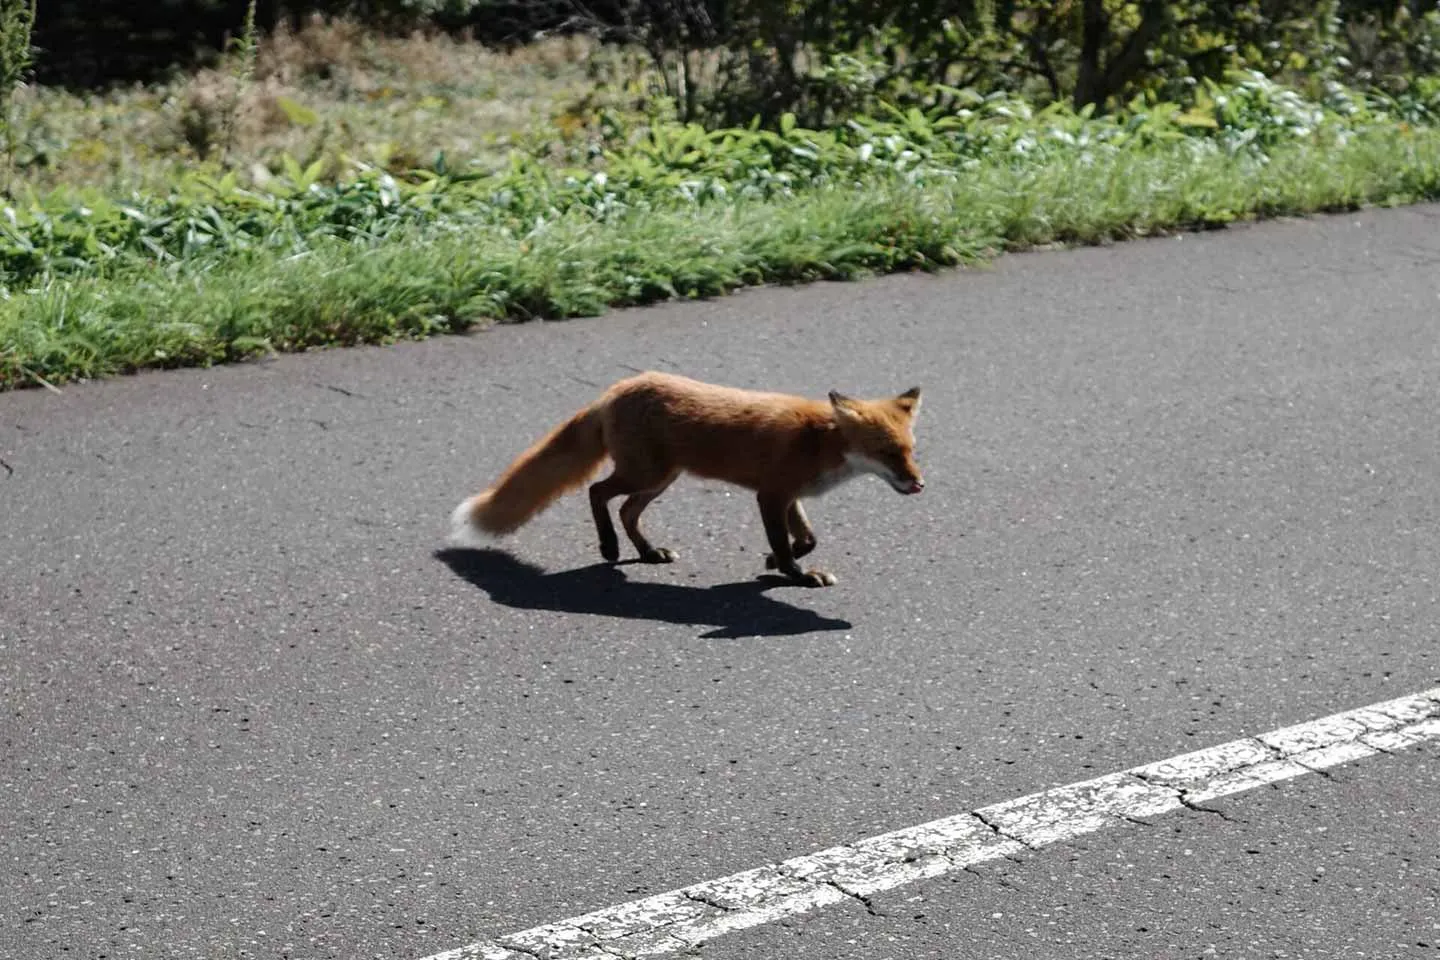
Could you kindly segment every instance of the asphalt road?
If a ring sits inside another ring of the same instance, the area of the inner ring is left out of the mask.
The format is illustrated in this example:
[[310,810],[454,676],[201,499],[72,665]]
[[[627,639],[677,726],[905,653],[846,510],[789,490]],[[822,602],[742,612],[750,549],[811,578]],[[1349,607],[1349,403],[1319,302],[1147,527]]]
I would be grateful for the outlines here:
[[[1440,207],[1417,207],[1002,259],[993,268],[781,290],[376,349],[352,349],[0,397],[0,957],[413,958],[833,845],[1435,686],[1440,668]],[[1131,825],[885,894],[714,941],[701,958],[1402,957],[1440,954],[1440,750],[1429,746],[1258,790],[1148,825]],[[749,495],[683,480],[646,513],[652,539],[681,553],[674,566],[600,566],[583,498],[569,497],[494,553],[438,553],[450,510],[544,430],[637,367],[810,395],[926,390],[918,432],[927,492],[902,499],[877,480],[860,480],[811,505],[822,565],[841,583],[812,591],[760,578],[765,538]]]

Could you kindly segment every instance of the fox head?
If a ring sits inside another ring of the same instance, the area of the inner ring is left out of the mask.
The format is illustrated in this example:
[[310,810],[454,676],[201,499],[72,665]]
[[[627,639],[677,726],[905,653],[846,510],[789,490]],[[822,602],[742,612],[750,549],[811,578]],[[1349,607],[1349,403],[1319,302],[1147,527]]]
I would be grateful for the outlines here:
[[915,441],[913,429],[920,405],[920,388],[914,387],[895,397],[878,400],[856,400],[833,391],[829,395],[836,423],[850,446],[845,458],[852,468],[879,476],[901,494],[916,494],[924,490],[924,482],[913,456]]

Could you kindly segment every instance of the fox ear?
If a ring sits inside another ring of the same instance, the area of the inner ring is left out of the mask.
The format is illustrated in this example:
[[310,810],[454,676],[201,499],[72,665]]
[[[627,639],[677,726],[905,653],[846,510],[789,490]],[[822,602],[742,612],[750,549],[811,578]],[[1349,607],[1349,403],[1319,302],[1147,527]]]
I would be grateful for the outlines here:
[[913,418],[918,415],[921,404],[921,393],[919,387],[913,387],[896,397],[896,404]]
[[855,414],[854,400],[838,392],[833,390],[829,392],[829,399],[836,414],[852,418]]

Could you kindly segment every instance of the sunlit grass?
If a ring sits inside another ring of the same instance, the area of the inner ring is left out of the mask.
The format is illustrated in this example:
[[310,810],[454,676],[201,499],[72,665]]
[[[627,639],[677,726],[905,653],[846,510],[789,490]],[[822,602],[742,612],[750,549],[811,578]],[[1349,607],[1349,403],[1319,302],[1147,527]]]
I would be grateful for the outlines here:
[[482,224],[409,229],[374,244],[322,240],[298,257],[266,249],[169,271],[122,270],[107,276],[52,281],[0,304],[0,387],[101,376],[146,367],[216,363],[270,351],[425,336],[494,321],[594,315],[611,306],[712,296],[746,285],[836,279],[959,263],[1051,242],[1088,243],[1260,217],[1440,198],[1440,132],[1377,130],[1328,146],[1300,143],[1279,147],[1266,156],[1194,150],[1188,143],[1153,145],[1023,167],[1002,161],[979,164],[954,182],[920,187],[879,177],[859,188],[812,188],[786,200],[736,200],[663,210],[638,210],[601,222],[581,211],[563,215],[525,236]]

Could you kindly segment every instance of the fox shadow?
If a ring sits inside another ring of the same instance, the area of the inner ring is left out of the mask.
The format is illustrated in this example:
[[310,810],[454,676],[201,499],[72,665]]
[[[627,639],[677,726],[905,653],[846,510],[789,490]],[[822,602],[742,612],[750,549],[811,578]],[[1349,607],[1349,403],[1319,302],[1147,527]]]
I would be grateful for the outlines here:
[[629,580],[620,565],[604,563],[553,573],[496,549],[444,548],[434,554],[459,577],[488,593],[493,602],[518,609],[555,611],[667,622],[680,625],[715,627],[703,638],[734,638],[750,636],[790,636],[813,632],[851,629],[849,621],[832,618],[768,597],[764,590],[789,583],[780,576],[766,576],[750,581],[703,587]]

